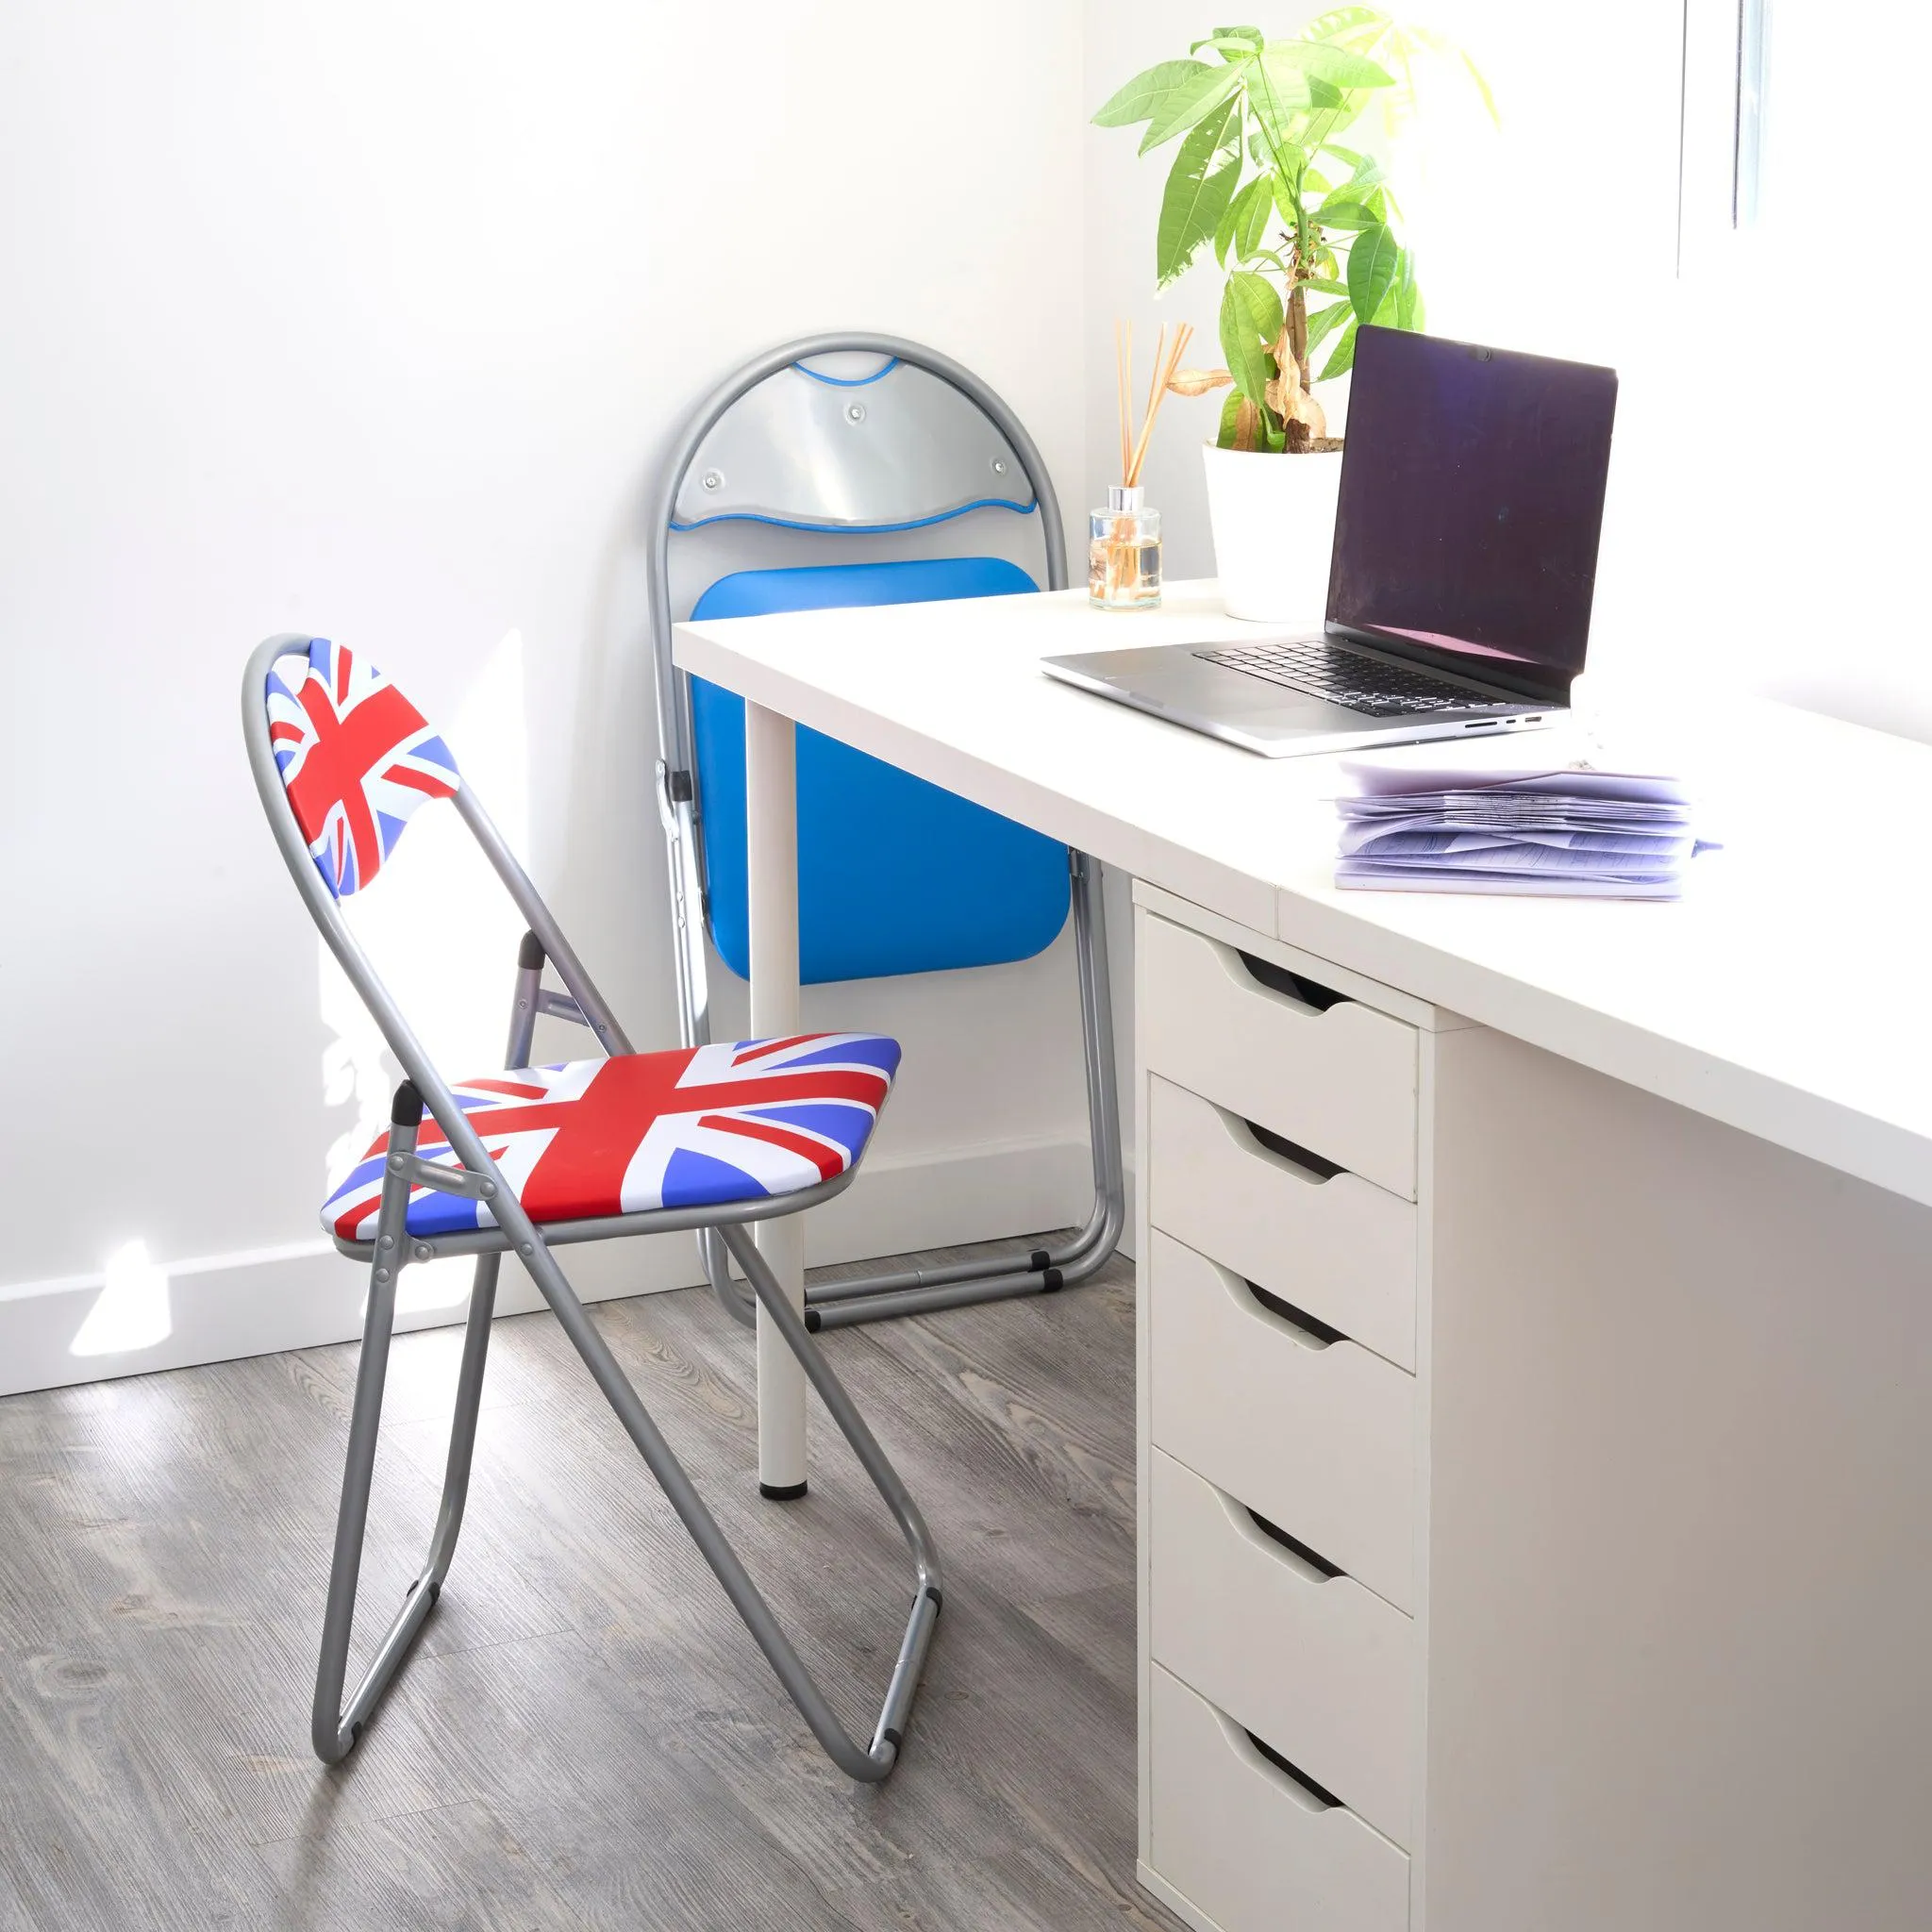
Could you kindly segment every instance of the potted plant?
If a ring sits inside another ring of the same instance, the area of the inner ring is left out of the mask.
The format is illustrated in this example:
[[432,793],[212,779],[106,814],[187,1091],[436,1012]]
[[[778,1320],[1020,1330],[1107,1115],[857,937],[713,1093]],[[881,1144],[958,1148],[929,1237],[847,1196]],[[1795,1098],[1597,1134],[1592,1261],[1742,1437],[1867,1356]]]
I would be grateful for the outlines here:
[[1268,40],[1256,26],[1220,27],[1180,59],[1160,62],[1129,81],[1092,117],[1099,126],[1145,125],[1141,154],[1179,139],[1156,228],[1158,288],[1174,283],[1208,242],[1226,276],[1218,322],[1224,368],[1177,371],[1170,387],[1185,395],[1226,388],[1217,437],[1206,446],[1208,501],[1219,575],[1230,615],[1270,621],[1316,619],[1324,607],[1341,457],[1313,386],[1347,373],[1363,323],[1419,330],[1425,315],[1412,255],[1395,234],[1396,207],[1380,162],[1341,139],[1380,90],[1395,119],[1412,108],[1412,63],[1417,53],[1447,54],[1463,64],[1493,116],[1488,89],[1472,65],[1437,37],[1359,6],[1324,13],[1293,39]]

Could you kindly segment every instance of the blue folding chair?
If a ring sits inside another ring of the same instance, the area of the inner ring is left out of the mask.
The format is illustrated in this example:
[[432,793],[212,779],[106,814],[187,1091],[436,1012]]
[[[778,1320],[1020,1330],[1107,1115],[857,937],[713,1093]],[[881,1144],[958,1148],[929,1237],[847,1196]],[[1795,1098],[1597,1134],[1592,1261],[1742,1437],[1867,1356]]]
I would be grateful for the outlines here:
[[[1066,587],[1061,516],[1037,447],[1002,400],[960,364],[916,343],[881,336],[835,333],[773,348],[736,372],[695,410],[671,456],[653,517],[651,610],[659,743],[657,793],[668,848],[682,1040],[692,1046],[710,1040],[706,930],[727,968],[744,977],[748,967],[743,701],[672,663],[671,536],[728,521],[848,540],[921,528],[990,508],[1040,518],[1049,589]],[[1094,1190],[1091,1210],[1072,1239],[992,1260],[814,1283],[807,1288],[807,1326],[815,1329],[1054,1290],[1091,1275],[1116,1248],[1125,1208],[1099,867],[1091,858],[812,730],[797,728],[800,978],[808,983],[986,965],[1029,958],[1053,942],[1073,906]],[[706,588],[691,612],[699,618],[1008,594],[1040,588],[1022,568],[998,557],[976,556],[736,571]],[[732,1279],[722,1241],[708,1229],[698,1235],[708,1277],[724,1307],[750,1324],[756,1304]]]

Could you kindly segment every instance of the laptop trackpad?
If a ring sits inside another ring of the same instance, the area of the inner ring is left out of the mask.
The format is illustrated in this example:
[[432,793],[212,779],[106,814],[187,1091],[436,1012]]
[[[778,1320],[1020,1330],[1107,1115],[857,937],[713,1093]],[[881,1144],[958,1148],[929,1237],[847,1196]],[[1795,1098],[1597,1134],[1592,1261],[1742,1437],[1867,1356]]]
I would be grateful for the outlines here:
[[1140,672],[1112,681],[1176,714],[1206,715],[1229,721],[1267,719],[1269,723],[1285,728],[1302,725],[1330,728],[1339,718],[1360,723],[1357,715],[1312,694],[1303,694],[1275,683],[1195,658],[1173,668]]

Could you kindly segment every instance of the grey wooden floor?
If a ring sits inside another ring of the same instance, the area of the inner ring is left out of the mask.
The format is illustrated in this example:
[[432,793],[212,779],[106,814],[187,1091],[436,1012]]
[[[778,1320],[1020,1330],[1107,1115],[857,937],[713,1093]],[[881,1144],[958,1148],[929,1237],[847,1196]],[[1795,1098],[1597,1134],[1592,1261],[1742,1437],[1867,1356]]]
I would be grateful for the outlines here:
[[[327,1772],[308,1754],[307,1711],[356,1349],[325,1348],[0,1401],[0,1925],[36,1928],[272,1926],[1029,1928],[1176,1924],[1134,1885],[1132,1269],[1117,1261],[1099,1282],[1060,1295],[827,1335],[828,1351],[927,1514],[946,1562],[947,1594],[905,1760],[885,1788],[855,1788],[823,1758],[548,1314],[497,1323],[467,1526],[449,1586],[412,1659],[352,1759]],[[910,1580],[895,1531],[833,1429],[813,1410],[811,1495],[787,1507],[756,1498],[749,1339],[696,1291],[604,1305],[595,1315],[854,1730],[869,1730],[901,1630]],[[434,1510],[459,1332],[399,1338],[391,1360],[358,1658],[414,1573]]]

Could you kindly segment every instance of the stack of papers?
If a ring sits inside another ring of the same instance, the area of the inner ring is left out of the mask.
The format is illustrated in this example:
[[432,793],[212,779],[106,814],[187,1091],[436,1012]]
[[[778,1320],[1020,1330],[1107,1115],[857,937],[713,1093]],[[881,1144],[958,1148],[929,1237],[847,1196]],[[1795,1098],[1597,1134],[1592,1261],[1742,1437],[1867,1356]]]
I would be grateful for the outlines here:
[[1607,772],[1589,765],[1503,772],[1393,766],[1357,760],[1342,765],[1357,791],[1337,802],[1343,822],[1336,885],[1355,889],[1671,899],[1680,896],[1684,868],[1708,842],[1694,837],[1689,798],[1677,779],[1657,774]]

